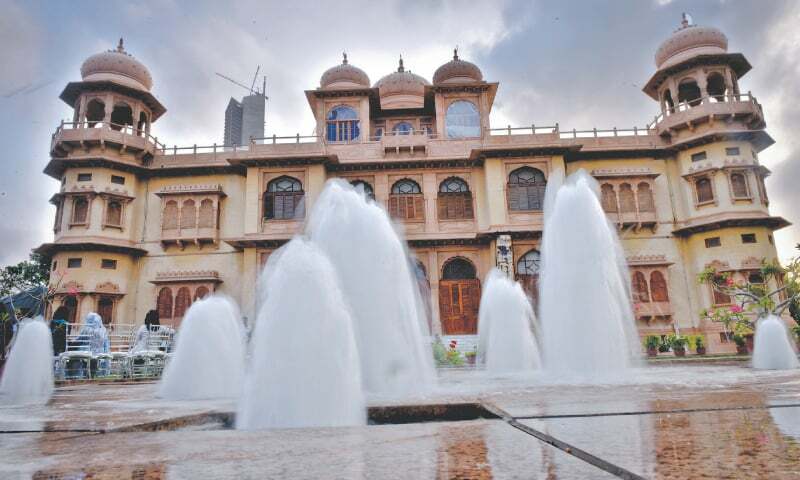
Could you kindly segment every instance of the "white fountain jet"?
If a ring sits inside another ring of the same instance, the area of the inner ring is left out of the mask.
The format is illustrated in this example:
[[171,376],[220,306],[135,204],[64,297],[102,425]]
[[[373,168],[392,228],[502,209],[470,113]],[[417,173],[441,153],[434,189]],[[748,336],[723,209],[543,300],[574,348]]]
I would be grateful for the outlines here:
[[186,314],[177,337],[174,356],[167,365],[157,393],[159,397],[174,400],[236,398],[240,393],[244,369],[244,332],[239,311],[234,302],[225,297],[215,295],[193,303]]
[[582,169],[568,177],[566,182],[559,187],[548,213],[543,233],[540,287],[540,308],[541,340],[544,368],[548,374],[564,378],[579,378],[586,381],[601,381],[606,378],[617,376],[633,364],[639,350],[630,298],[629,277],[624,255],[615,229],[608,221],[599,201],[599,189],[596,181]]
[[51,332],[41,317],[22,321],[18,324],[18,330],[0,381],[0,403],[14,405],[44,404],[48,402],[53,392],[54,387],[53,364],[53,353]]
[[359,360],[350,312],[340,289],[340,283],[330,261],[316,245],[303,238],[296,238],[271,255],[265,267],[260,290],[263,298],[251,342],[251,357],[237,414],[237,428],[245,430],[276,428],[362,425],[366,423],[366,407],[362,390]]
[[533,333],[535,318],[531,304],[520,284],[510,279],[502,272],[495,268],[488,274],[480,303],[478,331],[478,360],[485,365],[487,371],[494,373],[514,373],[532,371],[540,365],[539,351]]
[[370,393],[395,395],[422,394],[433,383],[434,371],[430,344],[427,338],[427,321],[424,308],[403,241],[395,230],[385,210],[364,196],[343,180],[330,180],[317,201],[307,226],[307,235],[325,253],[334,266],[344,297],[352,312],[365,390]]
[[800,362],[786,325],[780,317],[774,314],[770,314],[765,317],[760,317],[756,324],[752,362],[753,368],[758,369],[777,370],[792,369],[800,367]]

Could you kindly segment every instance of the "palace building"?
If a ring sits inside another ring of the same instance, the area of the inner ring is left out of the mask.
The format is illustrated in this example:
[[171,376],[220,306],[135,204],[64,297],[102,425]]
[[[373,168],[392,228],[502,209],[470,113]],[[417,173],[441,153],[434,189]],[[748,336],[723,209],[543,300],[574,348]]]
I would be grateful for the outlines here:
[[554,126],[497,127],[490,124],[490,115],[499,83],[485,79],[479,67],[455,55],[428,78],[406,71],[402,58],[397,69],[373,83],[365,72],[345,59],[322,74],[319,85],[304,92],[316,120],[316,135],[253,139],[246,145],[168,147],[154,125],[167,111],[152,92],[153,80],[147,68],[120,46],[88,58],[81,67],[81,80],[69,83],[59,97],[74,109],[73,119],[61,122],[52,137],[51,158],[44,172],[62,183],[50,201],[56,206],[54,240],[36,249],[51,258],[57,294],[52,308],[67,305],[74,320],[96,310],[106,323],[141,323],[148,309],[158,308],[162,323],[177,325],[192,302],[214,291],[237,299],[247,319],[254,318],[257,277],[267,257],[299,231],[327,179],[339,177],[359,186],[403,226],[430,312],[432,332],[446,337],[475,335],[482,278],[496,265],[519,280],[535,302],[547,180],[585,169],[600,182],[603,208],[620,233],[630,269],[639,335],[705,334],[709,353],[736,350],[721,324],[700,318],[700,310],[732,301],[697,283],[697,274],[710,265],[752,282],[763,282],[758,270],[762,259],[777,259],[772,233],[789,222],[769,213],[764,179],[770,172],[759,164],[758,154],[774,142],[765,130],[763,109],[751,93],[740,91],[739,81],[752,67],[741,53],[729,53],[727,37],[716,29],[684,23],[661,44],[655,55],[655,69],[643,90],[657,113],[646,126],[631,129],[577,130]]

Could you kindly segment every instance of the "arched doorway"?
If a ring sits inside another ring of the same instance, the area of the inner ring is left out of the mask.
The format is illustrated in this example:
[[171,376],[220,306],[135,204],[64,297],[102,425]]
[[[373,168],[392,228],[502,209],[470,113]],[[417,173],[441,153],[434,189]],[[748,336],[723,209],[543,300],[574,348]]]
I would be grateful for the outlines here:
[[447,261],[444,265],[441,279],[439,283],[439,303],[441,324],[443,333],[447,335],[470,335],[477,334],[477,326],[481,289],[474,265],[469,261],[463,258],[456,257]]
[[516,266],[516,280],[520,283],[535,309],[538,304],[538,284],[540,269],[540,253],[535,249],[528,252],[518,259]]

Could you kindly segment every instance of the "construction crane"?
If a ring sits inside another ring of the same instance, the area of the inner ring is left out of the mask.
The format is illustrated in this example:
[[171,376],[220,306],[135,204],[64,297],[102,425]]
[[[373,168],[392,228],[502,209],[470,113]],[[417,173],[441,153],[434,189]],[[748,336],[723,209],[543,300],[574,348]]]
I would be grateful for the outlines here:
[[251,95],[255,94],[260,95],[267,99],[267,96],[265,95],[266,89],[266,76],[263,77],[262,91],[258,91],[255,87],[255,83],[257,79],[258,74],[260,70],[260,65],[259,65],[254,76],[251,86],[249,87],[229,77],[218,72],[215,72],[216,75],[234,84],[247,90]]

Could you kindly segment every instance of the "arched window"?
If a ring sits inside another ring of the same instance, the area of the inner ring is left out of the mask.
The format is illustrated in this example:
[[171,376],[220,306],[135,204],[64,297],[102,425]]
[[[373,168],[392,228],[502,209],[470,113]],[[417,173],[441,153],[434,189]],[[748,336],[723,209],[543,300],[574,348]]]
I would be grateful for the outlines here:
[[518,259],[516,266],[516,279],[521,285],[534,306],[538,303],[538,283],[540,268],[540,253],[536,250],[531,250]]
[[613,185],[607,183],[603,183],[601,187],[601,201],[603,209],[606,213],[617,213],[618,210],[616,193],[615,193]]
[[87,197],[76,197],[73,201],[72,224],[77,224],[82,225],[88,223],[88,215],[89,203]]
[[509,209],[513,211],[542,211],[546,186],[546,181],[543,172],[537,169],[525,166],[513,171],[509,174],[508,193],[508,197]]
[[463,100],[451,102],[447,109],[445,120],[445,127],[448,138],[462,138],[477,137],[481,136],[480,115],[476,106],[471,102]]
[[107,202],[105,224],[112,226],[121,226],[122,222],[122,206],[121,202],[114,200]]
[[671,92],[668,88],[664,93],[664,108],[667,113],[674,113],[674,101],[673,101]]
[[635,199],[633,191],[631,185],[627,183],[623,183],[620,185],[619,196],[619,205],[621,213],[635,213],[636,211]]
[[632,289],[633,301],[636,303],[646,303],[650,301],[648,289],[647,281],[644,275],[641,271],[635,271],[632,276]]
[[171,289],[168,287],[163,287],[158,291],[157,302],[157,309],[160,319],[171,319],[173,315],[173,297]]
[[687,103],[691,106],[698,106],[701,102],[701,92],[697,84],[694,80],[685,80],[679,84],[678,91],[678,99],[679,103]]
[[213,200],[205,198],[201,201],[199,210],[198,221],[198,228],[215,228],[215,218]]
[[330,110],[327,117],[327,128],[326,137],[328,142],[346,142],[358,138],[360,131],[360,125],[357,112],[352,107],[341,105]]
[[168,200],[165,205],[162,216],[162,230],[174,230],[178,228],[178,203],[174,200]]
[[375,196],[374,195],[374,190],[372,186],[367,182],[363,180],[354,180],[350,182],[353,187],[359,192],[364,194],[368,198],[374,200]]
[[664,275],[659,271],[653,271],[650,276],[650,289],[653,302],[669,302],[669,297],[667,285]]
[[76,323],[78,307],[78,302],[76,296],[70,295],[64,298],[62,304],[67,310],[66,321],[69,323]]
[[439,220],[462,219],[471,219],[474,217],[473,212],[472,197],[468,185],[463,179],[456,177],[449,177],[440,184],[438,198],[437,198]]
[[655,212],[655,207],[654,202],[653,193],[649,184],[645,182],[640,182],[637,187],[637,195],[639,211],[642,212]]
[[124,127],[129,126],[133,126],[133,115],[131,107],[123,102],[114,106],[111,115],[111,128],[115,130],[120,130]]
[[750,198],[749,190],[746,178],[744,173],[739,172],[735,172],[730,175],[730,179],[732,191],[732,196],[737,199],[743,199]]
[[268,220],[290,220],[302,217],[304,213],[303,203],[304,195],[301,182],[293,177],[283,176],[269,182],[267,186],[267,190],[264,195],[264,218]]
[[392,187],[389,199],[389,213],[396,219],[419,221],[424,220],[424,201],[419,184],[412,180],[408,179],[403,179],[394,183]]
[[175,299],[174,318],[182,318],[189,307],[191,303],[191,296],[189,288],[184,286],[179,289],[176,295]]
[[201,299],[205,298],[210,293],[208,288],[204,286],[200,286],[196,289],[194,299],[195,301]]
[[476,270],[473,264],[469,261],[463,258],[456,257],[447,261],[443,267],[442,280],[459,280],[472,279],[476,278]]
[[193,199],[188,199],[183,201],[180,214],[180,229],[191,229],[196,228],[196,215],[197,211],[195,203]]
[[725,101],[726,87],[724,77],[718,72],[714,72],[707,77],[707,90],[708,94],[714,101],[719,102]]
[[712,185],[710,179],[706,177],[702,177],[696,180],[695,185],[697,198],[697,202],[700,204],[714,201],[714,197]]
[[139,119],[137,123],[137,135],[143,136],[147,133],[148,129],[148,118],[146,112],[140,112]]
[[113,298],[106,296],[102,296],[98,299],[97,308],[97,312],[100,316],[102,320],[103,324],[107,326],[113,322],[113,311],[114,303]]
[[88,123],[89,129],[93,127],[99,122],[103,122],[105,115],[105,106],[104,102],[98,99],[91,99],[87,104],[85,115]]
[[409,135],[413,133],[414,129],[413,125],[408,122],[400,122],[395,124],[392,130],[397,135]]

